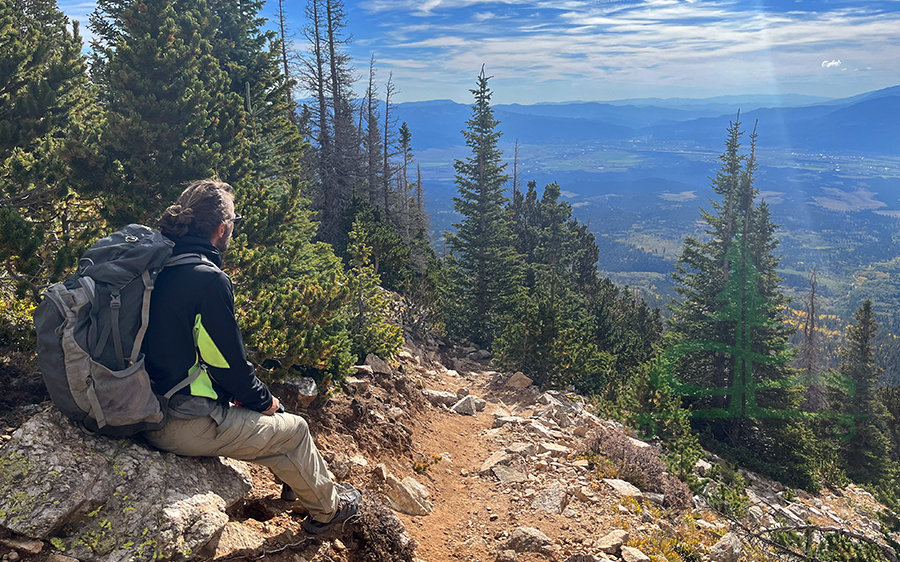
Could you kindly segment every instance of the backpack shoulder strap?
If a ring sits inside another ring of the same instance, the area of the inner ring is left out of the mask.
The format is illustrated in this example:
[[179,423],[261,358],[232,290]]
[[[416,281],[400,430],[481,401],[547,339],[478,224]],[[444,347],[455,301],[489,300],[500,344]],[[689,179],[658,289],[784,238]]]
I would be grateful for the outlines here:
[[203,264],[211,266],[218,269],[214,262],[202,254],[196,253],[187,253],[169,257],[165,262],[164,267],[169,267],[181,265],[196,264]]

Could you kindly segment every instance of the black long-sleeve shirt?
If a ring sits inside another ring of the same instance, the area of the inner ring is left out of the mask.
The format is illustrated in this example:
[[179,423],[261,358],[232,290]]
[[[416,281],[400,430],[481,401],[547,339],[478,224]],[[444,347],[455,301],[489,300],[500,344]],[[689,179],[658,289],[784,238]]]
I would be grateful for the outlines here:
[[263,412],[272,405],[273,397],[265,384],[256,377],[254,367],[248,362],[234,313],[234,296],[230,279],[218,268],[222,262],[220,253],[209,241],[198,237],[172,238],[175,243],[173,256],[188,253],[198,253],[210,259],[217,267],[206,264],[190,264],[166,267],[158,275],[151,299],[149,325],[143,346],[147,370],[158,394],[164,394],[199,368],[203,370],[197,380],[177,393],[191,396],[202,396],[227,405],[231,401],[253,410]]

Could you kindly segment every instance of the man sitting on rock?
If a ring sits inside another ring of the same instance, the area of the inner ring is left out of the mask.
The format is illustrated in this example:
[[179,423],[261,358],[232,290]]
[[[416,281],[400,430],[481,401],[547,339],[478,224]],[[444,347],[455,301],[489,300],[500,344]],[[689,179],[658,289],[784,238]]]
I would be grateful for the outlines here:
[[234,313],[234,296],[229,278],[219,268],[233,231],[243,218],[235,214],[232,186],[220,181],[209,179],[191,183],[157,223],[162,233],[175,242],[173,258],[183,254],[200,254],[210,262],[173,265],[160,271],[152,296],[149,325],[144,344],[146,366],[158,394],[162,395],[181,383],[185,385],[169,401],[169,420],[163,430],[144,432],[147,439],[158,448],[184,456],[221,456],[254,462],[268,467],[284,484],[282,499],[299,500],[310,512],[302,527],[309,533],[318,534],[356,515],[362,494],[354,488],[338,491],[302,417],[285,413],[264,383],[256,377],[254,367],[248,362]]

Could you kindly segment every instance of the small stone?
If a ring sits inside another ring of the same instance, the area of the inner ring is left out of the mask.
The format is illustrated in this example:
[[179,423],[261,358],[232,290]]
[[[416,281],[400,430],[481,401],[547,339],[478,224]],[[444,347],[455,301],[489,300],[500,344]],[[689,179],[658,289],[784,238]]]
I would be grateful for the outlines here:
[[389,472],[385,464],[381,463],[375,466],[374,475],[378,480],[383,482],[387,480]]
[[568,494],[564,485],[560,482],[554,482],[550,487],[539,493],[532,503],[532,508],[545,511],[554,514],[561,514],[566,506]]
[[516,552],[513,550],[502,550],[497,554],[496,562],[517,562],[517,557]]
[[463,415],[475,415],[477,412],[477,408],[475,404],[474,397],[469,395],[464,397],[451,407],[451,411]]
[[484,474],[490,471],[495,466],[499,464],[508,465],[518,457],[501,450],[494,453],[484,462],[479,470],[479,473]]
[[59,554],[50,554],[47,558],[45,562],[79,562],[78,559],[63,555]]
[[0,539],[0,544],[1,544],[16,551],[32,555],[40,553],[43,547],[43,542],[22,537],[23,538],[10,538]]
[[369,463],[363,456],[359,455],[355,455],[350,457],[350,462],[359,466],[363,467],[367,467]]
[[489,517],[490,521],[496,521],[499,519],[499,515],[497,514],[492,513]]
[[469,476],[469,472],[467,469],[463,468],[460,471],[460,476],[464,477],[468,477]]
[[590,465],[589,461],[586,459],[578,459],[571,464],[576,468],[584,470],[588,469]]
[[373,368],[368,365],[356,365],[352,367],[359,375],[372,377],[373,373]]
[[624,530],[616,530],[609,533],[594,543],[594,546],[603,552],[615,555],[619,553],[623,544],[629,540],[630,536],[629,532]]
[[654,503],[660,505],[664,505],[665,498],[663,494],[644,492],[643,497]]
[[512,533],[506,545],[506,550],[512,550],[518,553],[527,552],[548,552],[549,548],[552,544],[552,540],[543,533],[539,529],[527,527],[518,527]]
[[506,383],[506,386],[511,388],[522,389],[527,387],[531,385],[533,381],[529,378],[525,376],[522,372],[515,372]]
[[423,389],[422,392],[426,399],[434,405],[437,406],[444,405],[449,407],[455,404],[459,399],[454,393],[443,391],[427,389]]
[[365,364],[372,367],[374,373],[389,375],[393,375],[393,369],[383,360],[374,354],[368,354],[365,360]]
[[728,533],[709,549],[709,558],[710,562],[737,562],[742,552],[742,545],[738,536],[734,533]]
[[502,484],[519,483],[528,481],[527,476],[521,472],[503,465],[498,464],[491,469],[493,473]]
[[493,424],[493,428],[499,428],[505,425],[510,424],[523,424],[527,422],[527,420],[521,417],[515,416],[502,416],[496,418]]
[[571,452],[569,448],[553,443],[541,442],[537,448],[538,454],[545,453],[550,453],[550,457],[565,457]]
[[611,487],[617,493],[622,497],[631,497],[639,499],[643,496],[642,492],[636,487],[630,483],[619,479],[603,479],[603,481]]
[[641,551],[633,547],[623,546],[621,549],[621,557],[624,562],[651,562],[651,559],[647,556]]
[[335,539],[332,543],[334,550],[338,552],[342,552],[346,550],[346,547],[343,542],[338,539]]
[[16,562],[20,559],[20,555],[15,551],[11,551],[6,557],[6,559],[10,562]]
[[464,387],[459,389],[456,392],[457,399],[459,400],[471,394],[468,388]]
[[368,390],[370,384],[369,380],[352,377],[347,377],[343,382],[344,385],[353,391],[362,393]]
[[524,456],[530,456],[534,455],[535,451],[535,445],[528,443],[515,443],[506,447],[506,452],[513,454]]

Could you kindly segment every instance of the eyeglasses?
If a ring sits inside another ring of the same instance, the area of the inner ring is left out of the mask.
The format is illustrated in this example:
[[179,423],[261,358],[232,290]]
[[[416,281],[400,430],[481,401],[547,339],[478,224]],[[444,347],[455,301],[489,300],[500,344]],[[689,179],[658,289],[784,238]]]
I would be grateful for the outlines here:
[[235,227],[239,226],[244,218],[239,214],[236,214],[234,218],[228,219],[227,219],[223,222],[232,222],[234,226]]

